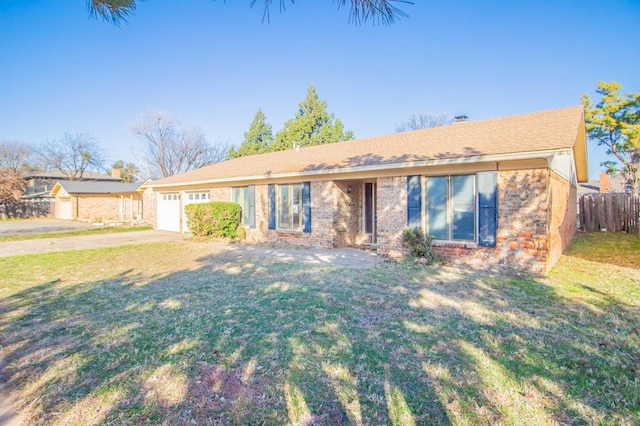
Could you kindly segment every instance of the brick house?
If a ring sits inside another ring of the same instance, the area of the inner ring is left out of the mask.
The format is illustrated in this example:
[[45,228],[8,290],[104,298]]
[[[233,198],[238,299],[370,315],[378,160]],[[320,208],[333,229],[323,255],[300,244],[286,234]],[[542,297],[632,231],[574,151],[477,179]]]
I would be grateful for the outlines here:
[[55,199],[54,218],[61,219],[100,222],[112,221],[119,222],[130,222],[142,220],[143,205],[140,187],[143,183],[99,182],[71,181],[57,181],[50,193]]
[[588,178],[585,127],[582,106],[566,108],[481,121],[457,122],[447,126],[238,158],[153,182],[148,185],[156,197],[154,226],[159,229],[188,232],[183,206],[192,203],[215,201],[236,201],[243,207],[243,220],[248,242],[284,242],[315,247],[369,246],[382,255],[395,256],[402,255],[401,235],[404,228],[418,226],[437,239],[433,242],[440,253],[459,262],[482,265],[505,264],[537,272],[547,272],[558,258],[576,230],[576,186]]

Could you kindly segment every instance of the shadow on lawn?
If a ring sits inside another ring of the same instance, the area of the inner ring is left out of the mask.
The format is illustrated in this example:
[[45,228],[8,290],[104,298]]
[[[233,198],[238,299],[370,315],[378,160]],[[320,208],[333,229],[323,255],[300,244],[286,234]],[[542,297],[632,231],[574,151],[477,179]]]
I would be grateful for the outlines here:
[[372,269],[315,268],[230,254],[200,258],[200,268],[149,278],[129,270],[102,281],[68,285],[56,279],[0,300],[0,341],[5,363],[3,374],[9,387],[20,392],[19,410],[27,413],[27,424],[111,422],[181,424],[245,423],[346,424],[548,423],[553,421],[569,423],[626,422],[636,413],[640,403],[632,385],[639,373],[632,369],[638,353],[637,330],[632,331],[638,312],[607,298],[608,307],[566,301],[541,280],[470,273],[450,268],[426,269],[388,263]]

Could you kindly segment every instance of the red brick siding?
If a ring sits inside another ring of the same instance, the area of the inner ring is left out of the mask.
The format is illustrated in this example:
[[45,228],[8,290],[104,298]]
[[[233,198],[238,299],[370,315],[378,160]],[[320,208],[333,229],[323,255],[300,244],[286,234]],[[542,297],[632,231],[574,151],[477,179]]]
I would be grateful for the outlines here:
[[122,221],[134,221],[139,219],[142,214],[142,205],[139,194],[131,195],[123,195],[125,198],[125,211],[123,216],[121,209],[121,195],[103,195],[83,194],[81,195],[72,195],[72,218],[76,220],[93,222]]
[[333,220],[333,231],[334,247],[343,247],[358,245],[358,235],[360,234],[361,224],[360,220],[362,207],[362,182],[358,181],[336,181],[333,186],[333,209],[334,213]]
[[378,253],[394,257],[407,254],[402,245],[402,232],[407,224],[407,176],[400,176],[398,177],[386,177],[378,178],[377,183],[377,233]]
[[577,187],[573,185],[565,178],[552,171],[550,174],[550,205],[549,246],[549,252],[547,260],[546,270],[550,270],[560,257],[562,253],[575,234],[577,223]]

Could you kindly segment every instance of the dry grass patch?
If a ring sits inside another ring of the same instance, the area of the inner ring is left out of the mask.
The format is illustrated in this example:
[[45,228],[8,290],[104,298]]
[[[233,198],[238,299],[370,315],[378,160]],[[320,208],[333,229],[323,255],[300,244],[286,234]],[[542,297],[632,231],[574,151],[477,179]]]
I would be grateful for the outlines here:
[[[0,259],[0,374],[26,424],[450,424],[636,424],[639,418],[640,394],[639,278],[629,259],[612,264],[589,252],[588,236],[584,236],[548,277],[519,276],[472,272],[451,267],[428,267],[383,262],[371,269],[325,267],[264,256],[261,251],[221,250],[219,245],[191,242],[137,246]],[[622,250],[616,259],[637,256]]]

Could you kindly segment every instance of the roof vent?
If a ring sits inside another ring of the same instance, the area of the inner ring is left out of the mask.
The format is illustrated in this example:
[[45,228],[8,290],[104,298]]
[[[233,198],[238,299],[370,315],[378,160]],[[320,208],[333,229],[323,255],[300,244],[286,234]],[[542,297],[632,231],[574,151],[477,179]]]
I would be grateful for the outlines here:
[[454,116],[454,123],[459,123],[468,121],[469,116],[465,115]]

